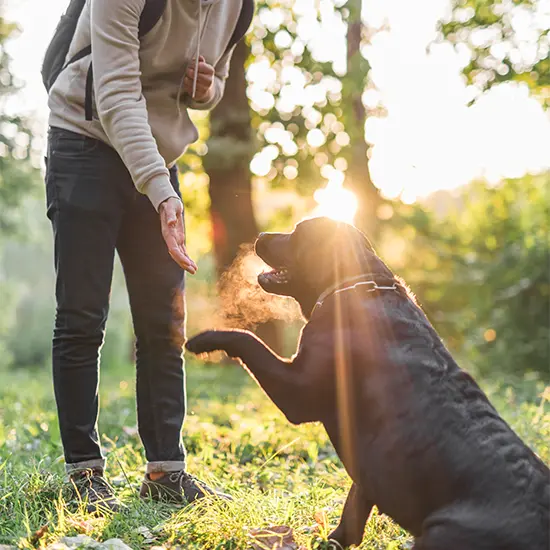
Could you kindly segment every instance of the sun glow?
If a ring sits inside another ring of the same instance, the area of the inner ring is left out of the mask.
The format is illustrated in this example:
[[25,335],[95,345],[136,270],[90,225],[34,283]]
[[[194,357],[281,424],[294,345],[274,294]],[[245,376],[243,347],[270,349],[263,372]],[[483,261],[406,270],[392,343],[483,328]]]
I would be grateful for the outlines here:
[[314,194],[314,198],[318,205],[313,212],[313,216],[325,216],[337,220],[353,224],[355,215],[358,207],[358,202],[354,193],[347,189],[345,189],[340,181],[333,180],[328,182],[327,187],[316,190]]

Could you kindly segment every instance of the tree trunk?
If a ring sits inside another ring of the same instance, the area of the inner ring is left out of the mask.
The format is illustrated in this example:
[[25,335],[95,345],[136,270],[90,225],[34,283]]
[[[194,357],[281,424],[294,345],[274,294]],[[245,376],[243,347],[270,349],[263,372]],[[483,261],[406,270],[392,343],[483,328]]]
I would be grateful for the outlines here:
[[209,152],[205,159],[205,167],[210,179],[209,191],[211,202],[211,210],[216,268],[219,276],[232,264],[242,243],[251,242],[257,237],[258,229],[254,215],[251,195],[252,187],[249,166],[254,150],[251,128],[250,112],[246,93],[245,62],[249,54],[248,46],[242,41],[236,48],[232,61],[230,75],[227,80],[224,97],[211,114],[211,135],[208,142]]
[[349,106],[346,112],[345,128],[351,139],[351,153],[349,159],[346,182],[349,189],[356,195],[358,202],[358,209],[355,220],[356,226],[367,233],[372,238],[376,240],[379,227],[377,213],[378,208],[382,201],[381,197],[371,178],[368,162],[368,149],[364,136],[364,130],[366,119],[366,110],[362,101],[362,97],[369,68],[368,62],[363,58],[360,51],[361,45],[363,26],[361,18],[361,0],[350,0],[347,5],[350,11],[348,22],[347,41],[347,51],[348,73],[343,83],[343,104]]
[[[254,139],[251,127],[251,117],[246,90],[245,63],[249,55],[249,46],[242,40],[236,48],[232,60],[230,75],[227,80],[224,97],[211,114],[211,135],[208,141],[209,151],[205,158],[205,169],[209,176],[209,189],[214,252],[218,279],[236,258],[242,243],[253,243],[259,231],[254,214],[252,200],[252,183],[249,165],[255,150]],[[282,348],[280,332],[276,322],[270,322],[256,328],[256,332],[272,347],[278,351]]]

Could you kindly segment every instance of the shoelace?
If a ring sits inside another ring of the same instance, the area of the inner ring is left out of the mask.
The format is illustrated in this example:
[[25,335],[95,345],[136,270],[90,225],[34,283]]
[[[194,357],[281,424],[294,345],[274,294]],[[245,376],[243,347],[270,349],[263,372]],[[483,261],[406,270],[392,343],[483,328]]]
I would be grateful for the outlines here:
[[178,483],[178,484],[182,490],[184,483],[190,481],[196,483],[200,485],[199,479],[183,470],[170,474],[169,479],[174,483]]
[[96,476],[91,477],[91,486],[95,493],[101,497],[106,500],[110,499],[114,497],[114,492],[112,488],[106,480],[102,477]]
[[114,492],[112,488],[100,472],[92,470],[87,470],[77,477],[73,479],[74,483],[82,488],[87,487],[95,493],[99,498],[106,500],[113,498]]

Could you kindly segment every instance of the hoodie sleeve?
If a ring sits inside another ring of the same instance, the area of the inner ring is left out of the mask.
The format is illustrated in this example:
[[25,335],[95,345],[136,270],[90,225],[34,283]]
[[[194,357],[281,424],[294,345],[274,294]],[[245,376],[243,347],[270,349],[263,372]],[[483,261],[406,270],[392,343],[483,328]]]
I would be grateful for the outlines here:
[[219,103],[223,96],[225,89],[225,83],[229,75],[231,58],[235,47],[233,47],[225,54],[222,57],[216,65],[215,69],[214,84],[214,92],[211,98],[205,102],[196,101],[190,98],[188,102],[188,107],[197,110],[209,110],[214,108]]
[[99,119],[107,136],[127,167],[138,191],[147,195],[157,211],[162,202],[171,197],[178,197],[170,182],[169,173],[164,159],[160,154],[149,123],[146,102],[142,93],[139,54],[139,22],[146,0],[92,0],[91,5],[91,31],[92,57],[94,76],[94,91]]

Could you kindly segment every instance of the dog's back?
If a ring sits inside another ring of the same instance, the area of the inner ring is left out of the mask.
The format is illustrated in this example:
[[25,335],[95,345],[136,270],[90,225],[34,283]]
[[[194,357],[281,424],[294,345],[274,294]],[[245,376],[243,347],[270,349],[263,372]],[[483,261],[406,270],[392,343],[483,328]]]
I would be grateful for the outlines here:
[[[458,541],[467,532],[471,540],[463,539],[458,548],[484,548],[483,541],[487,542],[487,548],[548,550],[550,503],[550,480],[548,468],[519,438],[497,412],[472,377],[459,368],[422,312],[412,301],[396,294],[380,295],[374,299],[369,296],[360,301],[349,300],[346,330],[366,332],[362,339],[353,338],[354,375],[367,374],[358,384],[361,421],[357,424],[363,432],[359,437],[363,444],[360,452],[361,480],[371,491],[378,506],[418,538],[430,527],[432,533],[441,530]],[[454,548],[449,542],[445,548]],[[473,540],[481,542],[474,547]]]

